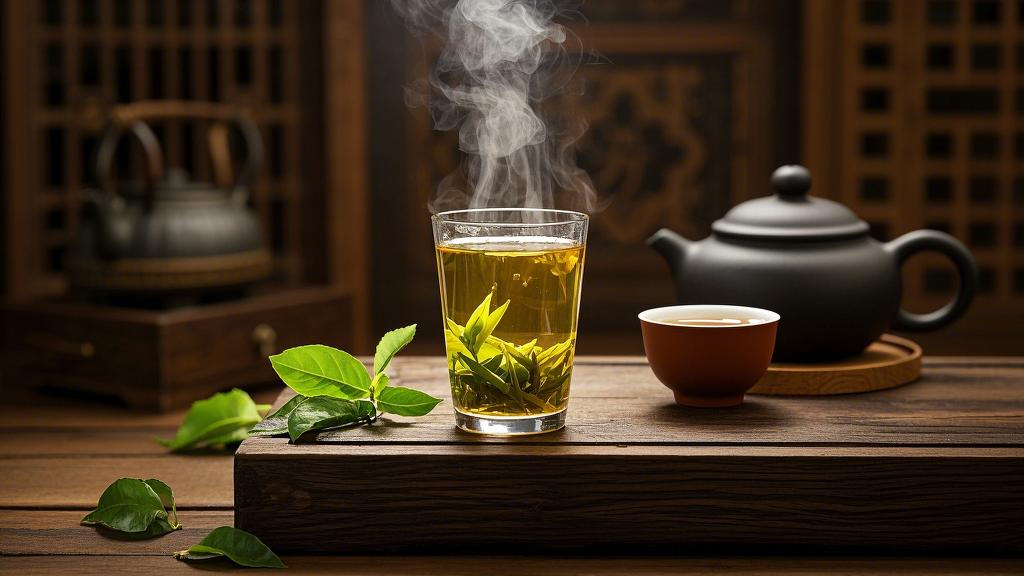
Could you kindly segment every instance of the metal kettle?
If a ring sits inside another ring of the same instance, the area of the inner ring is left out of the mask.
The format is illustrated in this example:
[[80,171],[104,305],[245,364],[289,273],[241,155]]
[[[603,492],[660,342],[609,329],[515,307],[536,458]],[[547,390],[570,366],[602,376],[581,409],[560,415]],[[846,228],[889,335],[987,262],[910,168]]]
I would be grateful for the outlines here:
[[[812,183],[809,171],[801,166],[782,166],[771,177],[775,195],[746,201],[712,224],[712,235],[700,241],[690,241],[667,229],[660,229],[646,242],[667,260],[674,277],[680,304],[715,303],[753,306],[773,310],[781,315],[774,360],[804,362],[829,361],[858,354],[890,327],[900,330],[921,331],[936,329],[956,320],[969,306],[977,285],[976,262],[963,244],[948,234],[932,230],[913,231],[884,244],[868,236],[869,225],[838,202],[807,195]],[[929,314],[914,314],[901,308],[901,265],[915,253],[935,251],[952,260],[960,280],[957,293],[947,305]]]
[[[249,117],[224,105],[207,103],[155,101],[134,103],[114,109],[98,149],[96,164],[99,189],[85,193],[78,235],[70,251],[68,267],[71,286],[91,293],[165,296],[202,293],[240,287],[267,277],[271,270],[271,256],[264,243],[262,229],[255,212],[248,207],[248,189],[262,162],[262,144],[258,129]],[[146,119],[189,118],[210,120],[209,142],[214,172],[221,185],[190,181],[183,169],[166,169],[160,144]],[[140,182],[114,182],[114,160],[116,147],[126,130],[140,145],[144,153],[144,179]],[[232,123],[238,130],[245,145],[245,156],[233,182],[229,138]]]

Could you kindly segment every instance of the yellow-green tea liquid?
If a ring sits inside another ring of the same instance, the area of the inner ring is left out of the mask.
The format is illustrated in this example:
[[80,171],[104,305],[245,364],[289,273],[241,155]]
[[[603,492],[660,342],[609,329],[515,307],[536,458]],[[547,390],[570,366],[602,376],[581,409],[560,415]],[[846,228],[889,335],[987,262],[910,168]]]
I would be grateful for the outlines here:
[[[584,253],[583,247],[568,240],[550,237],[487,237],[459,239],[436,248],[443,313],[446,326],[446,344],[455,408],[464,413],[492,416],[527,416],[560,412],[566,408],[568,398],[575,345]],[[491,335],[476,354],[469,353],[456,332],[462,333],[474,312],[490,294],[490,313],[508,303]],[[494,371],[470,370],[471,361],[492,367]],[[495,383],[489,374],[498,375],[505,383]],[[472,357],[464,362],[459,353]]]

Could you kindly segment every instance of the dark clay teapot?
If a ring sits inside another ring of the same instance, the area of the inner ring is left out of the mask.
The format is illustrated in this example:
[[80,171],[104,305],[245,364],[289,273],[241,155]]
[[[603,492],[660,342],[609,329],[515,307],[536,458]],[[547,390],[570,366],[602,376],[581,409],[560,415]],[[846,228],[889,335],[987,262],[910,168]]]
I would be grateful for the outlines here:
[[[827,361],[859,354],[889,327],[909,331],[933,330],[956,320],[967,308],[975,293],[977,272],[974,260],[964,245],[948,234],[931,230],[914,231],[883,244],[868,236],[868,225],[845,206],[830,200],[808,196],[811,183],[810,173],[801,166],[782,166],[773,174],[771,182],[776,195],[750,200],[735,207],[712,225],[713,235],[694,243],[667,229],[660,229],[647,242],[666,259],[674,276],[679,304],[715,303],[754,306],[781,314],[774,361],[807,362]],[[940,309],[926,314],[914,314],[901,309],[901,265],[913,254],[933,250],[950,258],[959,274],[959,288],[953,300]]]
[[[68,262],[72,285],[93,293],[155,295],[196,294],[238,287],[266,277],[271,271],[271,256],[264,246],[261,227],[255,213],[248,208],[248,188],[261,162],[262,146],[258,129],[249,118],[220,105],[190,102],[142,102],[116,108],[97,152],[97,174],[101,189],[87,193],[83,200],[82,222]],[[162,150],[155,135],[144,119],[182,117],[214,120],[208,135],[214,172],[222,182],[217,184],[190,181],[182,169],[165,170]],[[127,129],[144,151],[144,182],[113,182],[115,150],[122,135]],[[246,146],[246,156],[232,183],[228,121],[236,125]]]

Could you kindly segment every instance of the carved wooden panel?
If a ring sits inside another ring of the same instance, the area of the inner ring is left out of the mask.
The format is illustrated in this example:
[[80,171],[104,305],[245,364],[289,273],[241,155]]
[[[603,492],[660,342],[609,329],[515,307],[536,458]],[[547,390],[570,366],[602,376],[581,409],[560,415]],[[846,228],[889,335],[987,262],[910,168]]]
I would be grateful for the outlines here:
[[[580,166],[589,172],[606,207],[594,215],[590,234],[581,321],[586,336],[579,339],[582,351],[640,351],[636,313],[647,307],[672,303],[675,295],[666,265],[643,241],[663,225],[695,238],[706,235],[712,222],[738,201],[768,193],[767,180],[776,161],[795,159],[794,139],[779,138],[777,128],[789,126],[795,116],[792,86],[779,87],[771,70],[794,60],[778,40],[783,33],[771,9],[795,11],[793,2],[716,2],[652,0],[630,3],[631,9],[623,13],[623,3],[595,1],[581,6],[587,23],[575,27],[586,45],[599,51],[607,62],[583,66],[577,73],[585,88],[581,94],[561,97],[553,106],[572,106],[588,120],[589,128],[578,144]],[[440,338],[435,265],[426,204],[438,181],[457,168],[460,158],[454,134],[431,131],[430,116],[421,110],[396,112],[410,117],[405,124],[406,150],[401,191],[392,187],[398,180],[380,173],[397,169],[391,162],[375,171],[392,186],[375,191],[374,198],[387,197],[377,208],[377,215],[403,231],[401,247],[375,245],[384,264],[375,271],[381,302],[375,309],[379,330],[414,319],[421,324],[420,339]],[[406,49],[404,82],[426,75],[431,59],[417,54],[423,47],[412,41]],[[790,96],[775,107],[772,100],[777,90]],[[381,83],[378,90],[398,89],[399,83]],[[394,57],[393,49],[380,48],[380,58]]]
[[[933,228],[949,232],[965,242],[977,258],[980,271],[980,290],[972,316],[979,322],[989,322],[993,335],[1002,324],[1007,332],[1024,320],[1024,4],[1015,0],[863,0],[841,3],[813,0],[807,4],[805,59],[807,65],[806,152],[817,179],[815,189],[834,195],[872,223],[876,235],[886,240],[916,228]],[[922,257],[912,260],[904,276],[905,304],[917,310],[932,309],[946,302],[956,282],[952,269],[939,258]]]
[[[263,131],[266,161],[252,196],[274,251],[276,278],[290,283],[300,279],[305,272],[301,202],[310,184],[307,153],[301,147],[320,141],[303,123],[303,71],[319,57],[308,52],[302,29],[315,5],[284,0],[54,0],[25,2],[8,0],[4,3],[7,148],[18,152],[9,156],[5,185],[6,239],[6,291],[11,298],[22,299],[62,291],[63,256],[78,224],[78,191],[94,183],[93,160],[106,109],[117,103],[149,99],[177,99],[228,102],[248,109]],[[168,121],[155,126],[170,165],[183,166],[198,180],[211,180],[204,128],[191,122]],[[128,146],[122,146],[121,164],[131,164]]]

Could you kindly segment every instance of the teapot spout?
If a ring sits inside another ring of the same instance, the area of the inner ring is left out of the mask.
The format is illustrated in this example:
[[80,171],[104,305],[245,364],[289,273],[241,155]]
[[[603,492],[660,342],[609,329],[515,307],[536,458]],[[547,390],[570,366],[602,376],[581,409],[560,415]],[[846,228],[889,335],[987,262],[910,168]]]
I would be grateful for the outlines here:
[[686,256],[687,251],[692,243],[676,233],[666,228],[662,228],[656,232],[646,241],[647,245],[651,247],[661,255],[667,262],[674,277],[678,276],[683,266]]

